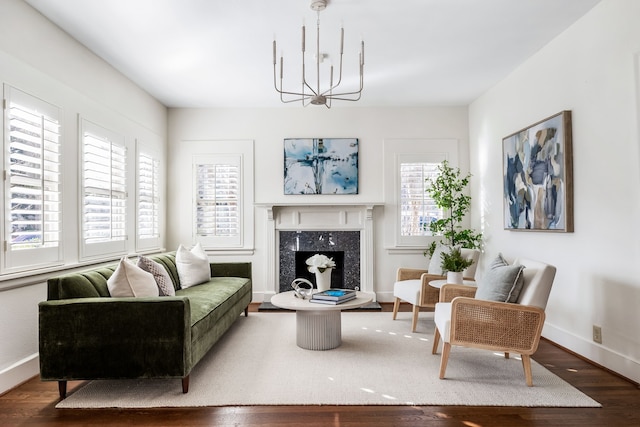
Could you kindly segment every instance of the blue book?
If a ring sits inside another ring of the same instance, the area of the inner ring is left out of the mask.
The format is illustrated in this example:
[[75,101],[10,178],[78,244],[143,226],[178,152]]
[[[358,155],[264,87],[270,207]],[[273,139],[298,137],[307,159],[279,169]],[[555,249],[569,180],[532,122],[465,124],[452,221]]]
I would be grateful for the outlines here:
[[327,290],[312,294],[312,299],[324,300],[333,301],[340,301],[348,299],[356,298],[356,291],[351,289],[332,289]]

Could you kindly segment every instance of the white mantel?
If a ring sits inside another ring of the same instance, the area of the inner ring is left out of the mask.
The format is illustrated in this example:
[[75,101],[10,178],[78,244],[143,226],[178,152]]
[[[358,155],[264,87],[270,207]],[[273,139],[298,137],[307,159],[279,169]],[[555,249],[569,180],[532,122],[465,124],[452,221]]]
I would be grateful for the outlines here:
[[279,231],[283,230],[290,231],[324,230],[360,231],[360,243],[361,265],[360,289],[365,292],[375,293],[374,274],[374,236],[373,217],[374,207],[383,205],[380,203],[316,204],[274,203],[272,204],[257,204],[256,207],[263,207],[266,211],[266,244],[267,250],[265,256],[265,289],[264,300],[269,301],[272,295],[279,292],[279,273],[278,269],[279,249]]

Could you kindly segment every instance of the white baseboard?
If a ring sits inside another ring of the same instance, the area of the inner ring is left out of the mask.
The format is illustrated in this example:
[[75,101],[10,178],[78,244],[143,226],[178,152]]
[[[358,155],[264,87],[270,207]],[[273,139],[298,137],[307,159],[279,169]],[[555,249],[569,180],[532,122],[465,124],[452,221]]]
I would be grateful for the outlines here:
[[39,373],[39,357],[38,353],[36,353],[19,361],[0,372],[0,394],[4,393],[21,384],[28,380]]
[[563,329],[546,322],[541,336],[576,353],[585,358],[637,383],[640,383],[640,362],[634,360],[602,345],[587,340]]

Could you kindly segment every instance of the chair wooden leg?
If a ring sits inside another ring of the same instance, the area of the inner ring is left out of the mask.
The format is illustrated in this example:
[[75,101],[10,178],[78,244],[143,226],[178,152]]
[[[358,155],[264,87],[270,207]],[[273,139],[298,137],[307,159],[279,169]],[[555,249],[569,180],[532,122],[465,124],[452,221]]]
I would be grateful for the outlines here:
[[533,386],[531,364],[529,355],[521,355],[522,362],[525,375],[526,383],[529,387]]
[[418,305],[414,305],[413,308],[412,330],[412,332],[415,332],[417,328],[418,319],[419,311],[420,313],[420,308]]
[[435,328],[433,341],[432,354],[437,354],[438,347],[440,338],[440,334],[438,329],[436,326]]
[[444,379],[450,351],[451,347],[451,343],[445,342],[443,344],[443,348],[441,358],[440,370],[439,377],[440,379]]
[[400,303],[400,298],[396,297],[394,303],[393,310],[393,314],[392,319],[395,320],[399,309]]
[[504,358],[507,359],[511,358],[510,357],[509,352],[505,352],[504,354]]

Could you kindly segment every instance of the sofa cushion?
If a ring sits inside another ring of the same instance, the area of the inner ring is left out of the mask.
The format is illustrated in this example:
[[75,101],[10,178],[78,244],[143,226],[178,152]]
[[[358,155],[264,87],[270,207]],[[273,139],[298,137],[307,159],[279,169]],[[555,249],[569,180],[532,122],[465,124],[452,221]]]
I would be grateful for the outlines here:
[[[207,283],[176,291],[176,296],[186,296],[189,300],[191,308],[191,327],[192,354],[195,358],[207,352],[212,344],[211,337],[217,337],[228,328],[236,318],[227,314],[231,309],[238,309],[240,303],[244,298],[250,301],[252,289],[251,279],[235,277],[213,277]],[[212,334],[212,330],[218,330],[217,334]]]
[[509,265],[500,253],[491,264],[479,283],[478,290],[475,296],[476,299],[505,302],[516,303],[524,282],[522,272],[525,267],[519,264]]
[[176,264],[181,286],[183,289],[207,282],[211,277],[211,271],[209,261],[206,254],[198,242],[189,252],[183,245],[180,245],[176,253]]
[[172,280],[167,271],[162,265],[144,256],[140,256],[137,262],[137,266],[152,274],[157,285],[161,296],[175,296],[175,289]]
[[123,257],[115,271],[107,281],[107,286],[112,297],[146,297],[159,296],[159,290],[153,275],[130,262],[126,257]]

